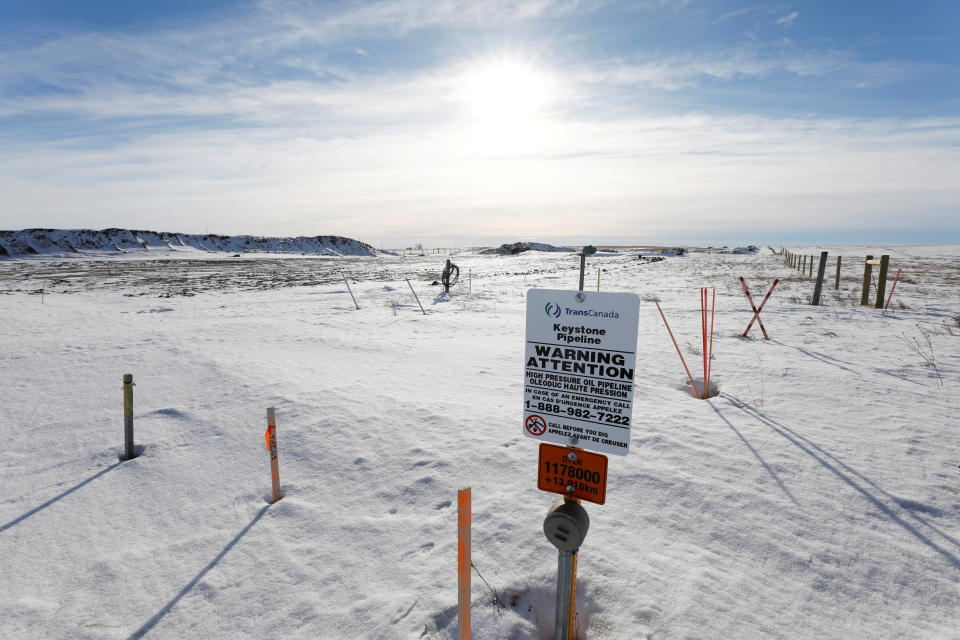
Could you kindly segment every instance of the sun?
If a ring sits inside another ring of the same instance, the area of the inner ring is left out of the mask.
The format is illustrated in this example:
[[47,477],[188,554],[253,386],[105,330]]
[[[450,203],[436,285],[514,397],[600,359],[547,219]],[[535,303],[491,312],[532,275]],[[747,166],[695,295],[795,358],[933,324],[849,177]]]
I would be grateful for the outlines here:
[[476,64],[467,69],[459,79],[458,99],[462,104],[471,129],[481,146],[489,149],[510,150],[524,146],[536,137],[547,117],[545,111],[551,96],[551,82],[548,74],[532,65],[508,59],[502,59]]
[[464,95],[469,114],[478,121],[505,123],[535,116],[546,101],[548,92],[546,80],[542,73],[527,65],[511,61],[505,60],[486,64],[468,73],[464,79]]

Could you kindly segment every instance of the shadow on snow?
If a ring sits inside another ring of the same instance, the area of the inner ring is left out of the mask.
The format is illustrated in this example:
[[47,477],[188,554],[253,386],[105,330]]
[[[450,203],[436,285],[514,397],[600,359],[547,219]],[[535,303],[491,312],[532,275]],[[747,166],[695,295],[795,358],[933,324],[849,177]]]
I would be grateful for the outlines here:
[[253,518],[218,554],[215,558],[211,561],[166,604],[153,616],[138,629],[129,636],[129,640],[134,640],[144,637],[186,594],[190,592],[209,571],[218,564],[264,515],[271,505],[268,504],[261,508]]
[[91,476],[56,496],[16,518],[0,526],[0,533],[16,525],[40,511],[50,506],[80,488],[118,467],[123,461],[121,460],[103,469]]

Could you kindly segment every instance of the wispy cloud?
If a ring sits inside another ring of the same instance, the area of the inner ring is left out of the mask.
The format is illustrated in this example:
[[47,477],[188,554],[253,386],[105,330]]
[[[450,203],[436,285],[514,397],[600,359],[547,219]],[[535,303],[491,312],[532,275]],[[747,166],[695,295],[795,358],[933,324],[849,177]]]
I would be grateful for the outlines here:
[[744,7],[724,13],[714,19],[713,24],[719,24],[740,16],[746,15],[760,11],[765,8],[761,5],[750,6]]
[[887,61],[873,62],[863,61],[854,50],[820,50],[800,49],[786,42],[773,45],[744,45],[724,49],[658,56],[651,60],[649,55],[639,62],[619,60],[605,63],[593,71],[584,71],[584,81],[592,77],[599,83],[609,83],[676,91],[693,88],[709,80],[730,81],[761,78],[777,73],[783,73],[801,77],[832,77],[849,88],[864,88],[895,84],[910,78],[937,70],[937,65],[899,61]]
[[494,0],[479,2],[472,0],[390,0],[358,4],[339,12],[332,12],[326,5],[284,0],[262,0],[259,6],[264,15],[298,34],[310,37],[322,42],[330,42],[362,32],[367,37],[386,34],[396,36],[431,27],[503,24],[546,17],[563,17],[583,9],[584,0]]
[[787,27],[791,27],[798,17],[800,12],[794,11],[777,19],[776,22],[777,24],[781,24]]

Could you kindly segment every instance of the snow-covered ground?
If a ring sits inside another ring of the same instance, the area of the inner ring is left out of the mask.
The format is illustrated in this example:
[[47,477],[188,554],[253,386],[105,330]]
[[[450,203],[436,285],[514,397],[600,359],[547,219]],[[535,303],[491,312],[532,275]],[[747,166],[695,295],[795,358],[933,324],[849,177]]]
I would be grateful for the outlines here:
[[[446,256],[323,259],[248,255],[232,260],[1,260],[0,265],[0,635],[4,638],[202,638],[447,639],[456,637],[456,491],[473,487],[473,562],[504,606],[475,574],[473,584],[474,638],[550,638],[557,554],[541,533],[542,519],[555,496],[536,490],[536,442],[521,433],[525,298],[527,288],[576,288],[577,255],[531,252],[517,256],[453,255],[463,277],[448,299],[434,286]],[[637,260],[638,250],[588,259],[587,289],[613,290],[641,295],[633,435],[629,456],[611,456],[606,505],[586,505],[592,520],[579,562],[577,627],[581,638],[626,640],[684,638],[960,638],[960,247],[956,246],[832,247],[823,307],[808,305],[813,284],[764,247],[756,256],[696,252],[654,263]],[[692,367],[697,366],[700,286],[718,289],[713,374],[721,395],[695,400],[653,302],[657,295]],[[892,270],[905,269],[890,312],[858,305],[863,255],[890,253]],[[739,338],[752,314],[736,280],[743,274],[758,300],[775,277],[782,280],[761,316],[772,340]],[[119,464],[123,440],[121,376],[135,375],[135,432],[144,454]],[[269,463],[264,444],[265,409],[276,406],[283,500],[269,506]],[[833,254],[845,256],[842,290],[832,292]],[[340,273],[347,273],[361,310],[355,310]],[[798,253],[817,255],[821,247],[787,247]],[[409,291],[406,275],[420,296],[425,316]]]

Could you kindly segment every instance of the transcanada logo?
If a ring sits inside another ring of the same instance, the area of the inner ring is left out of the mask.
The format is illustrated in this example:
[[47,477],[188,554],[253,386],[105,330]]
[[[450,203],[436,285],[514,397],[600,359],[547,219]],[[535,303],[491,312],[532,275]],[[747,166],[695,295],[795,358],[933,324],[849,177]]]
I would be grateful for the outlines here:
[[559,318],[561,314],[561,310],[560,306],[555,304],[549,301],[545,306],[545,313],[549,316]]
[[619,318],[619,313],[616,311],[606,311],[595,309],[578,309],[564,308],[565,315],[582,316],[597,318],[611,318],[615,319]]

